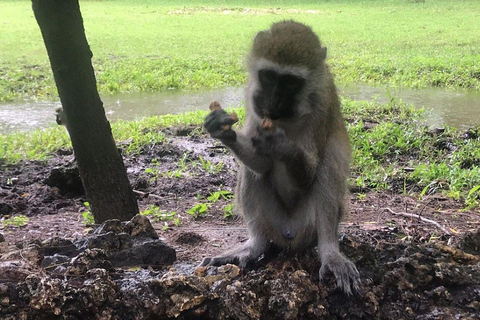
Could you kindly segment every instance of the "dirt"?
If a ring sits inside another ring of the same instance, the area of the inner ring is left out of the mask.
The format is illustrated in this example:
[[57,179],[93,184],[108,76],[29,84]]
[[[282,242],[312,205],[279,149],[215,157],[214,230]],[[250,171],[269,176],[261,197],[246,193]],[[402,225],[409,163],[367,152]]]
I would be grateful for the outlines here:
[[[176,250],[176,262],[141,263],[118,267],[119,262],[103,261],[117,254],[133,254],[136,250],[113,254],[107,250],[103,241],[86,249],[65,253],[51,249],[52,238],[75,244],[96,234],[111,241],[108,248],[123,243],[129,246],[115,249],[130,250],[130,243],[146,244],[122,232],[107,233],[104,226],[85,225],[82,215],[87,209],[72,150],[58,150],[47,162],[29,161],[0,168],[0,216],[3,221],[0,240],[0,319],[6,319],[190,319],[194,318],[205,319],[315,319],[319,318],[344,319],[480,319],[480,216],[477,210],[464,210],[463,203],[436,194],[420,199],[398,193],[392,183],[391,191],[377,192],[364,190],[360,193],[353,188],[349,198],[350,214],[340,226],[342,251],[355,262],[363,278],[363,292],[349,298],[335,288],[335,279],[318,283],[319,264],[313,251],[299,256],[284,252],[266,257],[245,271],[231,265],[221,268],[195,268],[203,257],[215,255],[246,240],[246,229],[239,217],[226,217],[225,208],[232,201],[229,196],[208,200],[212,193],[223,191],[233,192],[237,164],[228,151],[193,127],[161,129],[167,136],[165,143],[146,146],[138,155],[123,155],[129,178],[136,192],[141,211],[157,206],[162,210],[160,216],[148,215],[160,239],[156,240],[154,250],[162,250],[163,242]],[[203,216],[195,217],[187,212],[199,203],[207,203],[208,209]],[[19,214],[30,219],[24,226],[6,223]],[[79,261],[95,261],[81,266],[77,274],[65,273]],[[46,261],[68,267],[53,269],[44,265]],[[137,250],[141,253],[153,246],[149,239],[147,247]],[[128,142],[120,142],[120,149],[125,148]],[[145,255],[139,261],[149,261]]]

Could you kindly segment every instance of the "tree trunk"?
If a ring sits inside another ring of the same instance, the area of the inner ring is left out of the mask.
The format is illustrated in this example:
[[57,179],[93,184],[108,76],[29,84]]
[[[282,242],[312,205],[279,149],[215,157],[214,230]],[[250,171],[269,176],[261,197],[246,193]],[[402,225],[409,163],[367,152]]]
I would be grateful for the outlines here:
[[43,37],[46,47],[66,119],[66,126],[71,139],[81,178],[96,224],[110,219],[130,220],[138,211],[138,205],[127,177],[122,158],[116,147],[105,112],[96,87],[96,81],[91,61],[92,53],[86,39],[81,15],[78,0],[32,0],[32,7]]

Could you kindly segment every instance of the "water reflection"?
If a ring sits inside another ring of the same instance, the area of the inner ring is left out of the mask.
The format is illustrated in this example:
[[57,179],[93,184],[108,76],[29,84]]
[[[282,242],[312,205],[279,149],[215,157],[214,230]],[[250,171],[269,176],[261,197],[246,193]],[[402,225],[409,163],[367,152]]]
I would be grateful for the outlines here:
[[[375,99],[382,103],[386,103],[393,97],[426,109],[427,113],[426,124],[433,126],[441,126],[445,124],[458,127],[466,127],[480,124],[480,91],[453,91],[442,89],[424,89],[420,90],[404,89],[390,89],[361,85],[343,87],[339,90],[342,96],[355,100],[370,100]],[[243,88],[228,88],[214,91],[186,93],[181,91],[171,91],[156,93],[123,94],[119,95],[101,97],[109,120],[124,119],[129,120],[149,115],[172,114],[201,109],[206,110],[211,101],[216,100],[220,101],[223,106],[241,106],[243,99]],[[23,131],[47,127],[55,125],[54,109],[61,103],[45,102],[27,103],[0,104],[0,133],[6,133],[16,131]]]
[[480,125],[480,91],[455,90],[451,90],[432,88],[416,90],[410,89],[389,89],[377,87],[360,86],[350,86],[340,89],[340,94],[353,100],[370,100],[375,99],[381,103],[386,103],[392,98],[400,99],[417,107],[424,107],[427,112],[425,122],[427,125],[440,127],[446,125],[457,127],[468,127]]

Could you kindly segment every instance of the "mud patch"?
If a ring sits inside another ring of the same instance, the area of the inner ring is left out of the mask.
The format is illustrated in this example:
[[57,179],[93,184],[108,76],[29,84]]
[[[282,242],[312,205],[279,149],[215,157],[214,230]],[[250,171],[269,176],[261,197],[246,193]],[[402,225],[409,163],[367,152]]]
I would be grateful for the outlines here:
[[[46,162],[31,161],[0,168],[0,217],[4,220],[20,214],[28,216],[30,220],[22,227],[11,225],[3,227],[0,238],[0,319],[98,318],[145,319],[191,318],[214,319],[316,319],[320,318],[345,319],[478,319],[480,312],[479,228],[480,216],[474,210],[464,210],[461,203],[436,195],[426,196],[421,200],[392,192],[353,192],[350,198],[350,214],[340,227],[342,252],[355,262],[364,280],[362,294],[348,298],[337,289],[333,277],[318,284],[319,261],[314,252],[293,256],[283,252],[263,259],[245,271],[234,266],[195,268],[204,257],[215,255],[247,240],[247,231],[240,218],[226,215],[226,207],[233,202],[229,197],[212,197],[212,193],[224,191],[233,192],[237,163],[223,147],[201,134],[198,128],[161,129],[168,136],[164,143],[147,146],[138,154],[124,157],[129,178],[135,188],[141,211],[150,210],[151,225],[142,227],[114,222],[100,226],[85,226],[82,215],[85,199],[81,192],[67,192],[70,182],[75,180],[73,155],[69,152],[58,152]],[[158,262],[161,256],[168,257],[161,247],[162,243],[175,249],[176,261]],[[197,204],[206,204],[206,211],[196,216],[190,213]],[[436,221],[443,229],[425,220]],[[132,235],[141,236],[141,241],[134,240]],[[135,249],[135,244],[142,245],[144,249]]]

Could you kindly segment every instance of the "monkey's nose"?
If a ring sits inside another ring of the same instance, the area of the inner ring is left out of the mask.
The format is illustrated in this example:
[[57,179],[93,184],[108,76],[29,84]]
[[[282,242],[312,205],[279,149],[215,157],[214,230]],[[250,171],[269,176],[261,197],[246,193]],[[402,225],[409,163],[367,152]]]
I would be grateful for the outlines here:
[[282,234],[285,239],[286,240],[290,241],[294,239],[295,235],[295,234],[296,233],[291,230],[282,230]]

